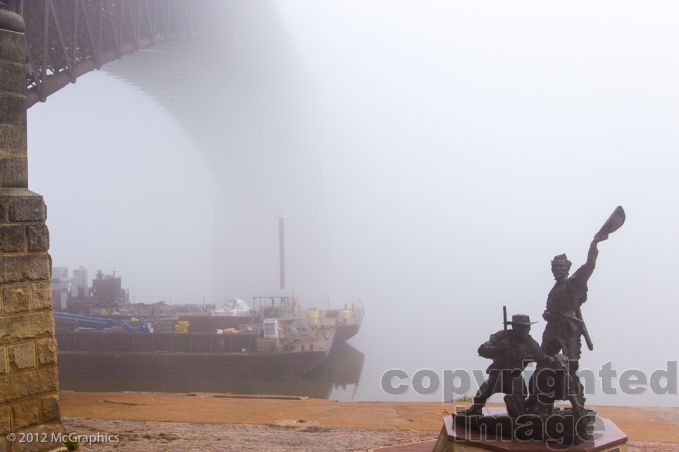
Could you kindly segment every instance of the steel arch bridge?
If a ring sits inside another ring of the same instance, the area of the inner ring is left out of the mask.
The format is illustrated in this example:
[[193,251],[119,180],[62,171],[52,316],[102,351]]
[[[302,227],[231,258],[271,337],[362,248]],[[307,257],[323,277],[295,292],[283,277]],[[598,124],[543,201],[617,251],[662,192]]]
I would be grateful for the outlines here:
[[[220,232],[215,239],[214,266],[230,278],[217,278],[215,284],[221,290],[229,289],[231,283],[250,288],[259,287],[258,273],[229,256],[246,253],[254,262],[263,261],[265,253],[260,240],[268,234],[261,216],[284,209],[305,210],[304,203],[314,191],[308,185],[315,175],[306,174],[299,161],[314,151],[319,114],[315,105],[316,95],[274,0],[0,0],[0,8],[8,8],[22,15],[26,23],[27,53],[26,64],[27,107],[36,105],[85,74],[98,68],[143,92],[174,118],[193,140],[216,178],[218,202],[213,212]],[[266,180],[277,189],[272,193],[260,180]],[[98,96],[85,109],[97,109]],[[74,121],[70,133],[82,132]],[[92,139],[93,149],[102,137],[95,135]],[[126,133],[117,129],[113,133]]]
[[75,83],[77,78],[111,61],[121,58],[125,55],[159,43],[184,37],[201,36],[219,37],[221,30],[221,21],[225,2],[221,0],[5,0],[7,8],[23,16],[26,25],[27,89],[26,105],[27,109],[39,102],[44,102],[49,96],[70,83]]

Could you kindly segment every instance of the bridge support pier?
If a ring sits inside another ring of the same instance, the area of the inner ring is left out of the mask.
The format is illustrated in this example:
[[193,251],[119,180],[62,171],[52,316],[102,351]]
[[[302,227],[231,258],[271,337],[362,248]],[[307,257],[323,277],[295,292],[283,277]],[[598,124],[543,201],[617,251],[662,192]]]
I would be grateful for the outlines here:
[[[39,452],[61,449],[62,445],[53,435],[60,433],[62,428],[58,396],[57,346],[54,337],[54,324],[50,283],[51,259],[48,253],[49,237],[45,222],[46,209],[42,196],[28,190],[27,152],[26,75],[25,37],[21,17],[0,8],[0,451],[24,451]],[[39,433],[38,438],[21,433]]]

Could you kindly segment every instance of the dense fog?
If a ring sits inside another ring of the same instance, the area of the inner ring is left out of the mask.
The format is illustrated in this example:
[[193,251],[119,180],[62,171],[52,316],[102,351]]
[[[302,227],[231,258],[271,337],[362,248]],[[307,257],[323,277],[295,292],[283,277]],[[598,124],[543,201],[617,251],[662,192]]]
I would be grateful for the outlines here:
[[[345,1],[282,0],[270,5],[279,27],[252,24],[229,43],[225,71],[215,71],[209,58],[195,62],[195,77],[181,80],[208,100],[191,104],[195,110],[169,104],[180,83],[158,74],[156,84],[168,87],[160,94],[114,65],[148,58],[140,52],[86,76],[29,110],[29,187],[46,198],[54,264],[118,273],[135,301],[216,302],[237,296],[249,301],[256,291],[278,286],[278,216],[283,211],[286,229],[286,282],[305,306],[363,301],[367,315],[360,333],[349,342],[367,356],[356,400],[440,400],[442,394],[389,396],[379,389],[380,377],[386,369],[485,369],[490,362],[477,356],[477,347],[502,326],[502,306],[538,321],[531,334],[539,343],[545,322],[540,318],[553,281],[549,260],[565,252],[576,268],[584,263],[590,241],[617,205],[625,207],[627,224],[599,245],[600,253],[582,312],[596,348],[584,351],[580,366],[598,371],[609,360],[618,372],[637,368],[649,373],[679,358],[676,338],[678,235],[679,62],[677,55],[679,5],[671,3],[611,3]],[[600,404],[677,405],[676,395],[609,396],[598,393],[587,400]]]

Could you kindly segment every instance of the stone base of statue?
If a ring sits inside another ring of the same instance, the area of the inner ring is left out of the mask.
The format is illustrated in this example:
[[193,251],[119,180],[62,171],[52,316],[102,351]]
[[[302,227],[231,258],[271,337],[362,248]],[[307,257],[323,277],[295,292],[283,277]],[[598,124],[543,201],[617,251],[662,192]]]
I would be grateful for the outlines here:
[[465,430],[476,431],[486,435],[490,434],[508,439],[514,439],[525,442],[530,441],[538,441],[542,442],[549,441],[572,445],[582,443],[593,439],[593,434],[596,427],[596,412],[592,410],[585,410],[581,413],[577,413],[570,409],[552,408],[548,416],[539,416],[535,414],[527,414],[512,418],[504,410],[495,412],[487,411],[481,415],[471,415],[465,412],[454,414],[452,417],[456,425]]
[[504,408],[485,408],[483,416],[470,416],[460,413],[444,418],[444,425],[434,448],[433,452],[517,451],[555,451],[560,450],[598,452],[627,452],[627,437],[610,419],[596,418],[594,412],[590,410],[578,419],[570,410],[555,410],[553,415],[544,420],[537,416],[522,416],[516,419],[509,418]]

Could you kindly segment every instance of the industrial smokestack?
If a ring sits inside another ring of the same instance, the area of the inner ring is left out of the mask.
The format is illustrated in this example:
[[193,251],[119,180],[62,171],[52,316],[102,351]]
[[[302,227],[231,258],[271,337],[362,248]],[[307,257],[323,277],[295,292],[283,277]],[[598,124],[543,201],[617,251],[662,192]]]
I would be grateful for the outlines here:
[[280,268],[280,288],[285,290],[285,269],[284,246],[284,219],[282,211],[279,217],[279,246]]

